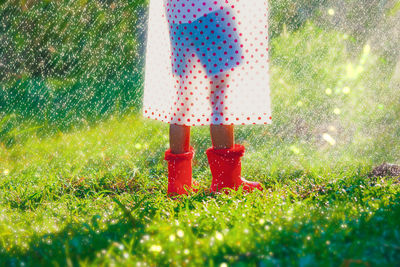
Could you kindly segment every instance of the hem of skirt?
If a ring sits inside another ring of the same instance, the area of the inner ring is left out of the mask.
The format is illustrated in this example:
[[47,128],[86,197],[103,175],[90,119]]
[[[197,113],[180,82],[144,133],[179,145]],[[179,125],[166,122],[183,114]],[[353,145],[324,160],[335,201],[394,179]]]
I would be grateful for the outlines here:
[[250,115],[252,114],[246,114],[247,116],[256,117],[262,117],[256,121],[251,122],[246,119],[236,120],[233,122],[226,122],[214,123],[210,120],[209,122],[194,122],[190,123],[182,122],[174,122],[164,119],[153,116],[146,114],[142,114],[143,118],[155,120],[161,122],[167,123],[172,125],[191,126],[199,126],[220,125],[267,125],[272,124],[272,118],[271,114],[264,115],[260,116],[257,112],[257,114]]

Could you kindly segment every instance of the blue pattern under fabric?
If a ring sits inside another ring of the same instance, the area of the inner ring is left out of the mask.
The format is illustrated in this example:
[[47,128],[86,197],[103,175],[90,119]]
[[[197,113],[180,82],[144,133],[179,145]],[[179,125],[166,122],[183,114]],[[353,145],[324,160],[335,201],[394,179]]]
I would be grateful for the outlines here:
[[[172,70],[174,74],[179,76],[184,75],[189,72],[186,65],[191,65],[189,63],[198,60],[193,54],[196,54],[207,74],[218,74],[242,64],[242,49],[240,46],[240,41],[235,22],[231,14],[233,14],[229,8],[225,8],[220,10],[210,13],[202,17],[191,23],[175,24],[171,24],[170,32],[170,36],[172,47],[172,53],[171,57],[172,63]],[[199,65],[196,61],[193,65]]]

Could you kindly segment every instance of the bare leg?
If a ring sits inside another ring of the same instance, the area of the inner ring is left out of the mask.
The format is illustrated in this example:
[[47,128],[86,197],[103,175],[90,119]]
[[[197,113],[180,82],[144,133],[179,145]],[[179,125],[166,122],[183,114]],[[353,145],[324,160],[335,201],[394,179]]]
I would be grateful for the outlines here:
[[[234,144],[234,125],[210,125],[210,131],[213,147],[217,149],[221,149],[232,148]],[[225,99],[221,99],[222,95],[219,93],[223,92],[220,90],[226,90],[226,86],[229,78],[225,74],[221,74],[217,77],[213,76],[210,81],[212,81],[211,88],[212,93],[211,98],[213,108],[213,112],[223,112]],[[219,104],[218,107],[222,110],[217,110],[216,107],[217,104]]]
[[234,126],[232,125],[210,125],[210,130],[213,147],[217,149],[221,149],[232,148],[234,144]]
[[172,153],[175,154],[179,154],[184,153],[189,151],[190,147],[190,126],[178,125],[170,124],[169,139],[170,137],[170,148]]

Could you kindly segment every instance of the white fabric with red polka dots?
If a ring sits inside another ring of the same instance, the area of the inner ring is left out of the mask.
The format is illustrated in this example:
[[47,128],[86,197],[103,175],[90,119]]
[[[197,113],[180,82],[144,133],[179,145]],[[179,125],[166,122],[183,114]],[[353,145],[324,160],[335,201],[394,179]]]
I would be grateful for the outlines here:
[[167,19],[171,19],[173,23],[187,23],[195,20],[206,14],[216,10],[224,3],[220,0],[216,1],[217,0],[164,0],[164,4],[166,8]]
[[263,0],[150,0],[146,57],[143,108],[143,116],[168,123],[191,126],[217,124],[231,125],[268,124],[272,122],[269,85],[268,26],[268,2]]

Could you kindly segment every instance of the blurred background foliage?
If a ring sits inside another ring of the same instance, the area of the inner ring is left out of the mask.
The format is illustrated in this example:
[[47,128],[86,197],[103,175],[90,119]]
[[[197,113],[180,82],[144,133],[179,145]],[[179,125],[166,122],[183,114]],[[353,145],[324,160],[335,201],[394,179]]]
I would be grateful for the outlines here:
[[[120,115],[139,111],[141,104],[148,0],[121,1],[103,0],[72,0],[68,1],[36,0],[0,0],[0,142],[7,146],[12,146],[32,134],[45,136],[79,127],[89,126],[112,115]],[[359,115],[364,112],[386,109],[388,113],[364,115],[364,124],[356,124],[361,127],[369,123],[391,124],[399,110],[397,91],[400,72],[399,55],[400,40],[398,27],[400,4],[394,0],[297,0],[270,0],[270,34],[273,81],[273,105],[276,119],[270,130],[284,138],[294,139],[300,137],[308,138],[325,127],[338,128],[351,126],[354,120],[359,121]],[[372,98],[360,103],[362,94]],[[400,134],[396,129],[389,134],[396,136]],[[339,119],[339,115],[348,120]]]
[[[23,120],[39,128],[41,133],[45,134],[92,122],[116,112],[123,113],[139,106],[141,94],[140,90],[142,75],[142,47],[137,42],[142,42],[144,33],[139,20],[145,12],[146,5],[145,1],[88,1],[84,0],[70,1],[48,1],[32,0],[30,1],[2,1],[0,8],[0,113],[3,118],[0,127],[0,138],[8,134],[8,138],[13,137],[10,131],[19,132],[25,129],[16,130]],[[11,143],[11,139],[4,141]]]

